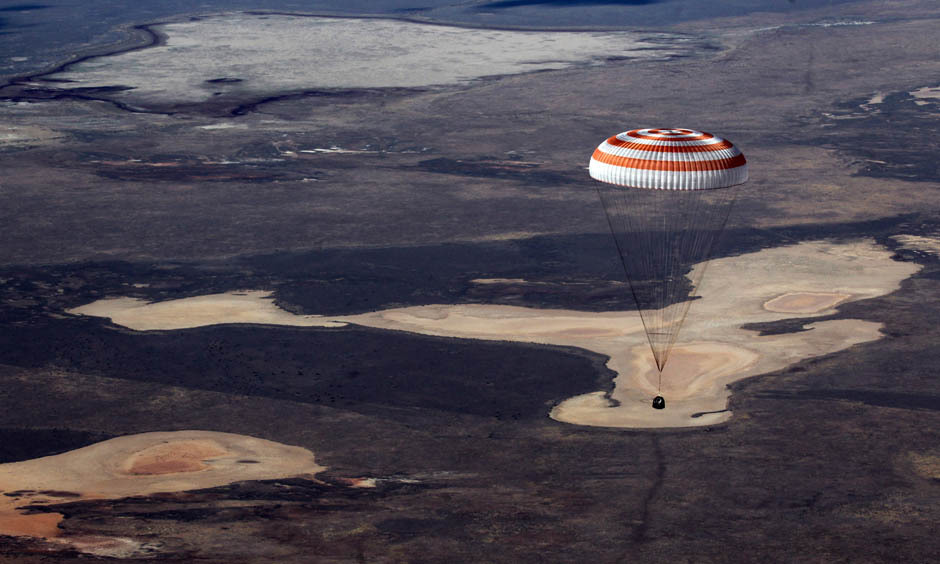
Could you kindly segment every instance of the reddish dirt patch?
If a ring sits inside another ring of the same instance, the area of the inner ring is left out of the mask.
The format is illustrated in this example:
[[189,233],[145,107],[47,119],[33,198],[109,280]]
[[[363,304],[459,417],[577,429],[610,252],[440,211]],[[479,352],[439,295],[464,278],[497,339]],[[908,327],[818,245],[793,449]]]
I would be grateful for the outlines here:
[[831,293],[803,292],[801,293],[790,293],[784,294],[766,302],[763,307],[768,311],[788,313],[815,313],[830,308],[852,296],[847,294]]
[[127,473],[134,475],[156,475],[186,472],[197,472],[210,468],[203,461],[207,459],[224,455],[228,452],[220,446],[209,441],[180,441],[159,444],[136,453],[129,459],[126,468]]
[[57,525],[63,520],[63,515],[59,513],[49,513],[21,514],[15,511],[0,511],[0,534],[15,536],[25,536],[49,538],[58,536],[61,532]]

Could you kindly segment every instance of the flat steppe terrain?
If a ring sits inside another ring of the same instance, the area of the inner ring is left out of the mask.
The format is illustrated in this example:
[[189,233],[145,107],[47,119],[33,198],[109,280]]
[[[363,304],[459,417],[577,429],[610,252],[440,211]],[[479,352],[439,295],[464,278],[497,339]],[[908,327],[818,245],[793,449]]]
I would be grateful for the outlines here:
[[[935,38],[940,12],[931,1],[849,2],[822,9],[728,17],[645,30],[531,31],[455,28],[404,21],[229,13],[143,25],[134,41],[0,86],[0,498],[0,562],[111,559],[226,562],[480,562],[935,561],[939,556],[940,404],[936,319],[940,318],[940,204],[936,159],[940,126],[940,68]],[[650,425],[652,378],[638,321],[597,196],[585,169],[595,145],[620,130],[660,126],[694,127],[729,138],[747,154],[751,171],[695,303],[664,391],[675,401]],[[344,49],[325,29],[404,39],[386,54]],[[378,72],[388,55],[414,61],[415,73]],[[445,35],[455,42],[439,62],[428,47]],[[278,30],[305,37],[304,45],[281,46]],[[493,40],[516,48],[509,59],[487,49]]]

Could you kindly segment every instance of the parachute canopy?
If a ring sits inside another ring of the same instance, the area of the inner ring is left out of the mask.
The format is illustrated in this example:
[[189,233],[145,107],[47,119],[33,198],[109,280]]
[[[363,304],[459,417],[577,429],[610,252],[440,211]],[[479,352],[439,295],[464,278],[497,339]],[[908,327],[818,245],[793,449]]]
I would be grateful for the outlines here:
[[591,177],[600,181],[625,187],[667,190],[696,190],[722,188],[744,183],[748,177],[745,157],[732,143],[708,133],[685,129],[641,129],[624,132],[609,138],[596,149],[591,159],[589,170]]
[[736,193],[731,187],[745,182],[748,177],[746,158],[731,142],[704,132],[679,128],[675,129],[640,129],[624,132],[609,138],[596,149],[590,161],[589,175],[602,183],[596,185],[637,307],[640,312],[660,375],[696,292],[715,244],[726,222]]

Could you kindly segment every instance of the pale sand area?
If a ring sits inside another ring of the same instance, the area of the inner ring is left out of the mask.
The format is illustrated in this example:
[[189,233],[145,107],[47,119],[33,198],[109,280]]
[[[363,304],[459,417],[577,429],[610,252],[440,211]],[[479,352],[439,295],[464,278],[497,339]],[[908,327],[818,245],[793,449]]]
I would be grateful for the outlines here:
[[[920,270],[916,264],[891,260],[892,253],[869,239],[850,243],[808,242],[713,260],[663,373],[662,392],[667,399],[666,410],[652,410],[650,400],[659,393],[658,378],[639,315],[634,311],[600,313],[490,305],[433,305],[392,309],[351,316],[337,316],[330,321],[437,336],[579,347],[611,357],[606,365],[617,374],[611,394],[599,391],[564,400],[550,412],[554,419],[572,424],[629,428],[676,427],[716,424],[732,416],[726,409],[729,392],[726,385],[740,379],[780,369],[807,358],[826,354],[881,337],[880,324],[859,320],[831,320],[807,324],[808,331],[765,336],[743,329],[742,325],[830,314],[835,304],[880,296],[898,289],[900,282]],[[139,300],[102,300],[69,312],[110,317],[114,322],[135,330],[168,329],[152,318],[151,311],[188,300],[151,305]],[[205,302],[193,302],[193,318],[205,323],[232,323],[237,313],[228,308],[214,309],[212,304],[225,300],[220,296],[207,296]],[[237,302],[245,312],[271,308],[271,300],[262,292]],[[309,319],[285,313],[279,323],[309,326]],[[188,317],[184,308],[173,313],[177,324]],[[769,303],[782,304],[787,311],[775,311],[764,306]]]
[[919,105],[925,105],[929,103],[929,101],[936,100],[940,100],[940,86],[935,87],[923,87],[910,92],[908,93],[915,98],[915,103]]
[[254,290],[193,297],[157,303],[150,303],[132,298],[115,298],[102,300],[71,310],[70,313],[111,318],[114,323],[138,330],[169,330],[191,328],[223,323],[245,323],[329,327],[342,327],[345,323],[328,320],[316,315],[294,315],[276,306],[270,292]]
[[311,478],[326,468],[316,464],[313,453],[306,449],[242,435],[205,431],[186,431],[145,433],[118,437],[59,455],[0,465],[0,512],[0,535],[41,537],[85,552],[102,556],[124,557],[133,556],[145,547],[131,539],[103,537],[60,537],[59,523],[63,517],[60,513],[28,513],[25,507],[95,499],[113,499],[164,492],[178,492],[220,486],[243,480],[263,480],[296,477]]
[[785,313],[817,313],[829,309],[851,297],[851,295],[828,292],[800,292],[798,293],[788,293],[765,302],[764,307],[769,311]]
[[[661,58],[691,51],[695,46],[687,36],[646,32],[534,32],[468,28],[381,19],[328,18],[279,15],[254,15],[237,13],[156,26],[168,38],[165,45],[87,60],[51,77],[77,81],[66,88],[82,88],[124,85],[135,89],[120,95],[121,99],[161,104],[198,103],[211,99],[215,91],[265,96],[281,92],[338,88],[419,87],[467,82],[482,77],[570,67],[576,64],[601,64],[611,57]],[[238,79],[242,82],[206,83],[216,78]]]
[[923,477],[934,480],[940,480],[940,449],[934,449],[931,451],[919,453],[917,452],[910,452],[909,457],[910,461],[916,473]]
[[906,234],[892,236],[891,238],[901,245],[902,248],[934,255],[935,256],[940,256],[940,237],[919,236]]
[[64,134],[50,129],[37,126],[25,125],[0,125],[0,147],[21,146],[48,145],[56,142],[66,136]]
[[509,284],[524,284],[529,282],[524,279],[518,278],[507,279],[509,278],[482,278],[478,279],[474,279],[470,280],[471,283],[480,285]]

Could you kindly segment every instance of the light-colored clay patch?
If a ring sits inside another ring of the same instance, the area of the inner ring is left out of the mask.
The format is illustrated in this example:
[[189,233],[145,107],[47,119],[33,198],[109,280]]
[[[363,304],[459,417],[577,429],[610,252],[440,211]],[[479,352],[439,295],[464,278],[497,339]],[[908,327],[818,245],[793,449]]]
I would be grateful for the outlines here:
[[149,545],[129,538],[84,535],[79,537],[69,537],[66,542],[72,548],[82,553],[113,558],[132,558],[146,553],[143,549]]
[[787,313],[816,313],[826,310],[851,297],[850,295],[824,292],[796,292],[782,295],[764,303],[763,307],[769,311]]
[[909,456],[912,464],[916,472],[923,477],[936,480],[940,480],[940,451],[921,453],[912,452]]
[[883,103],[885,98],[885,94],[881,92],[877,92],[868,100],[867,105],[875,105]]
[[940,256],[940,238],[936,237],[902,234],[890,237],[896,241],[905,249]]
[[936,87],[923,87],[910,92],[908,93],[915,98],[915,103],[919,102],[921,105],[925,104],[930,100],[940,100],[940,86]]
[[489,285],[514,284],[523,284],[528,282],[524,279],[518,278],[482,278],[478,279],[474,279],[469,282],[480,285]]
[[75,82],[61,84],[62,89],[123,85],[132,87],[118,96],[134,104],[156,104],[202,103],[216,95],[267,96],[282,92],[338,88],[422,87],[462,83],[483,77],[564,68],[579,64],[604,64],[610,57],[662,58],[690,52],[696,47],[686,36],[647,32],[535,32],[469,28],[381,19],[331,18],[279,15],[228,14],[156,26],[167,37],[166,44],[87,60],[51,76]]
[[147,433],[120,437],[54,456],[0,465],[0,492],[16,495],[0,495],[0,535],[29,536],[56,540],[77,550],[104,556],[133,557],[142,545],[135,540],[105,537],[65,537],[57,527],[63,516],[58,513],[27,513],[25,507],[94,499],[113,499],[164,492],[176,492],[220,486],[238,481],[302,477],[310,478],[326,468],[316,464],[313,453],[306,449],[247,436],[206,431],[179,431]]
[[11,536],[25,536],[50,538],[58,536],[59,532],[58,525],[63,519],[63,515],[59,513],[41,513],[25,514],[3,510],[3,504],[0,502],[0,534]]
[[130,456],[125,463],[126,473],[134,475],[154,475],[185,472],[195,472],[211,468],[203,460],[228,454],[218,443],[203,441],[182,441],[163,443],[145,449]]
[[642,375],[651,386],[657,386],[658,391],[674,400],[692,397],[701,393],[718,382],[741,373],[754,364],[759,357],[756,353],[747,349],[720,343],[691,343],[677,346],[672,352],[660,378],[660,374],[652,358],[642,346],[633,350],[632,370]]
[[191,328],[214,324],[247,323],[325,327],[340,327],[346,324],[330,321],[314,315],[296,316],[276,306],[270,292],[262,291],[241,291],[187,298],[163,302],[152,303],[136,298],[117,298],[102,300],[78,308],[70,309],[68,313],[111,318],[114,323],[143,331],[160,329],[164,330]]
[[36,126],[26,125],[0,125],[0,147],[30,146],[35,145],[47,145],[55,143],[66,135],[53,130]]

